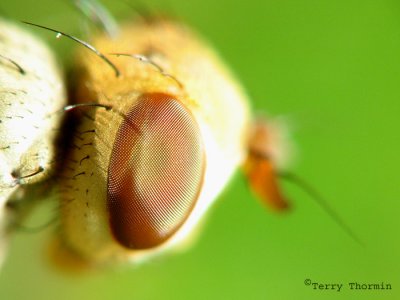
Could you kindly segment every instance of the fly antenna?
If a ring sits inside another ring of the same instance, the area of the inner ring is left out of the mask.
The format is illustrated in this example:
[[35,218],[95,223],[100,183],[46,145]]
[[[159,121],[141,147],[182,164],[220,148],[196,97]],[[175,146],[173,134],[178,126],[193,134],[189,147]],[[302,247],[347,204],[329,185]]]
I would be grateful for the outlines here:
[[76,42],[77,42],[87,48],[93,52],[98,56],[105,62],[114,70],[116,77],[120,77],[120,72],[116,66],[103,54],[93,46],[88,43],[73,36],[57,30],[44,26],[24,21],[21,22],[25,23],[25,24],[37,27],[51,31],[57,33],[56,37],[64,36]]
[[364,247],[364,244],[353,231],[344,221],[334,210],[322,196],[322,195],[309,184],[304,180],[295,174],[288,172],[281,172],[277,175],[283,179],[296,185],[299,187],[313,199],[317,202],[320,207],[345,231],[350,237],[360,245]]

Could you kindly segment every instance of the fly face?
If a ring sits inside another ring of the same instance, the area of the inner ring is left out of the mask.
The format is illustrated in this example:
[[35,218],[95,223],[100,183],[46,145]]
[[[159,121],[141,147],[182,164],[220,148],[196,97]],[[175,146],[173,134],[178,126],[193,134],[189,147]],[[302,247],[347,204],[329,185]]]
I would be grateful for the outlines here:
[[181,245],[189,238],[211,204],[216,198],[245,156],[249,113],[248,101],[238,84],[214,52],[188,28],[182,24],[162,19],[123,25],[115,38],[104,36],[94,38],[92,45],[102,53],[107,53],[113,68],[85,49],[78,53],[75,71],[76,104],[95,103],[104,107],[82,108],[74,122],[76,126],[64,163],[61,182],[61,245],[75,255],[93,264],[107,264],[116,261],[140,261]]

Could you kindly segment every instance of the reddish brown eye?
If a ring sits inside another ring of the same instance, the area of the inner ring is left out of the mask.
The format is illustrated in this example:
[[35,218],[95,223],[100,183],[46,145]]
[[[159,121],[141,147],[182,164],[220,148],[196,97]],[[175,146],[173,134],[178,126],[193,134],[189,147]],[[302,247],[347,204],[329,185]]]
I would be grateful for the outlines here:
[[108,208],[110,216],[110,223],[113,234],[120,244],[130,249],[142,249],[151,248],[161,244],[174,234],[181,226],[188,217],[196,202],[200,191],[204,173],[205,163],[203,144],[199,128],[193,116],[182,103],[167,95],[166,94],[144,94],[126,116],[119,129],[114,143],[108,173]]

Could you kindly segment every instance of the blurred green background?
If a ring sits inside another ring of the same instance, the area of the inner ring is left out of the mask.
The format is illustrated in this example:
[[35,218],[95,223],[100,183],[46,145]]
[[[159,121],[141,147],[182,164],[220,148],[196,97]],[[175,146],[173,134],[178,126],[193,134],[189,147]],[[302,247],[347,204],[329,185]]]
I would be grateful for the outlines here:
[[[400,2],[392,0],[335,0],[249,0],[240,2],[207,0],[160,0],[142,2],[155,11],[168,11],[188,22],[212,42],[240,79],[251,97],[255,111],[267,112],[272,116],[281,116],[290,121],[293,139],[297,149],[297,159],[290,169],[305,178],[324,194],[334,208],[366,244],[363,248],[349,238],[319,206],[296,186],[284,184],[284,188],[294,207],[290,214],[278,215],[266,211],[249,192],[241,174],[236,175],[211,211],[198,242],[187,252],[161,258],[139,267],[128,267],[121,270],[75,277],[66,276],[51,268],[46,261],[42,248],[52,229],[34,235],[18,234],[12,242],[8,258],[0,275],[0,299],[291,299],[400,299],[400,245],[399,230],[400,196],[399,178],[400,160]],[[1,11],[18,20],[27,20],[79,35],[83,18],[65,1],[27,1],[1,1]],[[66,39],[56,40],[53,34],[27,27],[50,42],[67,63],[76,45]],[[371,283],[391,283],[392,290],[349,290],[348,282]],[[131,10],[123,0],[102,2],[118,17],[129,17]],[[304,284],[305,279],[320,283],[343,283],[342,291],[316,290]]]

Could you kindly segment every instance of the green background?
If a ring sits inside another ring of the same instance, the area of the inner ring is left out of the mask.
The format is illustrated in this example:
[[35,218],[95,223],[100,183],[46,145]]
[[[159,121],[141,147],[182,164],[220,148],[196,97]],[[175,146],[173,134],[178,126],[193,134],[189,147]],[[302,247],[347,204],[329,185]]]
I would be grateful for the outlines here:
[[[326,196],[332,206],[346,221],[365,243],[363,248],[349,238],[319,206],[296,186],[284,184],[284,188],[294,207],[290,213],[279,215],[266,211],[249,192],[241,174],[236,175],[211,211],[198,242],[187,252],[161,258],[139,267],[75,277],[66,276],[48,266],[42,248],[52,229],[33,235],[18,233],[12,243],[9,255],[0,276],[0,299],[274,299],[400,299],[400,255],[399,222],[400,202],[399,171],[400,125],[400,2],[393,0],[342,0],[263,0],[232,1],[198,0],[194,1],[162,0],[145,4],[155,11],[168,11],[188,22],[212,42],[240,79],[251,97],[255,111],[283,117],[291,123],[293,141],[297,150],[297,159],[290,169],[309,181]],[[81,16],[64,1],[2,1],[0,10],[17,20],[27,20],[79,35],[82,24]],[[327,290],[314,290],[303,282],[308,278],[317,283],[391,283],[393,290],[350,290],[346,285],[341,292]],[[75,44],[64,39],[56,40],[53,34],[29,28],[49,41],[68,63]],[[129,16],[130,10],[124,1],[103,1],[116,16]]]

